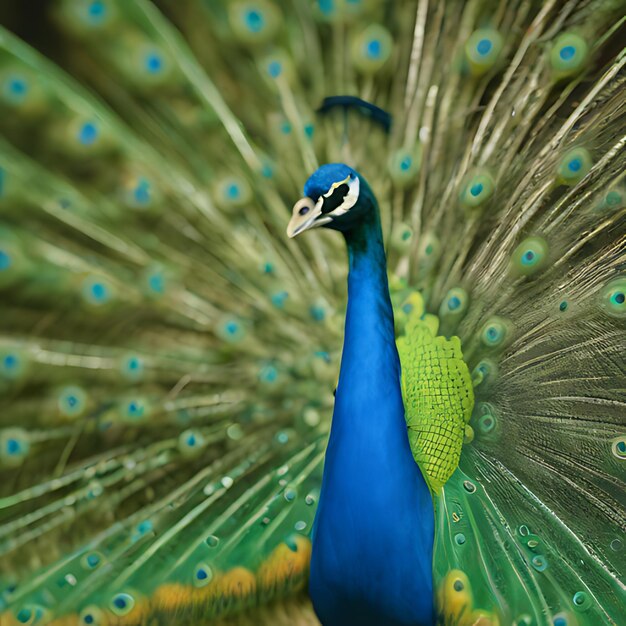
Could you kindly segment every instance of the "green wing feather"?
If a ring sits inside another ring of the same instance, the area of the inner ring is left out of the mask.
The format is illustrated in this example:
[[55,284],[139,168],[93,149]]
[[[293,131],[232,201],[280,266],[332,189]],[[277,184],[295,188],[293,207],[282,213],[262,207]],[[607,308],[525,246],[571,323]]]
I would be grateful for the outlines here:
[[474,403],[474,395],[470,374],[462,355],[459,337],[436,336],[438,322],[432,315],[423,320],[423,308],[419,294],[414,294],[402,305],[411,307],[405,327],[405,334],[397,342],[402,368],[402,388],[409,439],[414,457],[423,472],[432,491],[437,495],[458,466],[466,430],[466,425],[470,419]]

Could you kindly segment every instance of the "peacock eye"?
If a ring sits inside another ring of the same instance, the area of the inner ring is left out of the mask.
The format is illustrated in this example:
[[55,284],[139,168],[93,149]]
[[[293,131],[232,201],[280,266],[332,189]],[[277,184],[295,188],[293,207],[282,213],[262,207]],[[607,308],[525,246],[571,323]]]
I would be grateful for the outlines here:
[[343,202],[349,191],[349,187],[347,183],[343,183],[336,188],[329,197],[324,197],[321,212],[324,214],[331,212],[338,208]]
[[303,206],[298,212],[300,216],[302,216],[306,215],[309,211],[309,207],[305,206]]

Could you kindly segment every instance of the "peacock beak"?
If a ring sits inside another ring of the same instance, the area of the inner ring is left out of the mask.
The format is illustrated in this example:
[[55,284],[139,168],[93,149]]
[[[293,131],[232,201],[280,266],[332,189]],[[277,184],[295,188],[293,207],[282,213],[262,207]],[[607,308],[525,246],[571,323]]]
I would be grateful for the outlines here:
[[322,202],[315,203],[310,197],[304,197],[297,202],[294,206],[292,216],[287,228],[287,235],[292,238],[304,231],[321,226],[332,221],[332,217],[322,214]]

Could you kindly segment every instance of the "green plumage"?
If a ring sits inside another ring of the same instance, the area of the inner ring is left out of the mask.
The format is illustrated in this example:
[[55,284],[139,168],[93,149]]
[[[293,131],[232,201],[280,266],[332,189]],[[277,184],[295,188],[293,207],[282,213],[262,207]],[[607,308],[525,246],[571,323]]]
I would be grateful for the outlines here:
[[[402,365],[408,430],[414,452],[435,495],[436,523],[434,570],[439,622],[448,626],[617,626],[624,615],[624,465],[626,457],[623,386],[626,253],[624,11],[620,1],[352,1],[51,0],[35,11],[16,2],[0,8],[0,615],[0,626],[28,624],[127,626],[221,623],[316,624],[306,596],[310,542],[338,371],[345,305],[345,258],[337,239],[313,233],[297,243],[284,236],[290,210],[309,175],[323,162],[345,162],[368,179],[380,205]],[[392,114],[391,130],[356,106],[317,112],[325,96],[357,96]]]

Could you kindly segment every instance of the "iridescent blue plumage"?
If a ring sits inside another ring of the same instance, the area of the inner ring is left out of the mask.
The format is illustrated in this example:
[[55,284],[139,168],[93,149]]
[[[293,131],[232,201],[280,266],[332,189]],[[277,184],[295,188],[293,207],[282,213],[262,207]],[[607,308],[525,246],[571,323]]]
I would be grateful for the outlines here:
[[342,230],[347,243],[349,260],[348,301],[342,362],[313,540],[310,591],[316,611],[325,626],[374,625],[425,625],[434,623],[432,576],[433,510],[430,492],[409,448],[400,383],[400,364],[395,343],[393,313],[388,289],[386,263],[377,203],[365,180],[345,165],[334,164],[321,167],[307,182],[304,192],[313,199],[326,194],[332,185],[351,175],[359,178],[359,196],[355,205],[325,226]]

